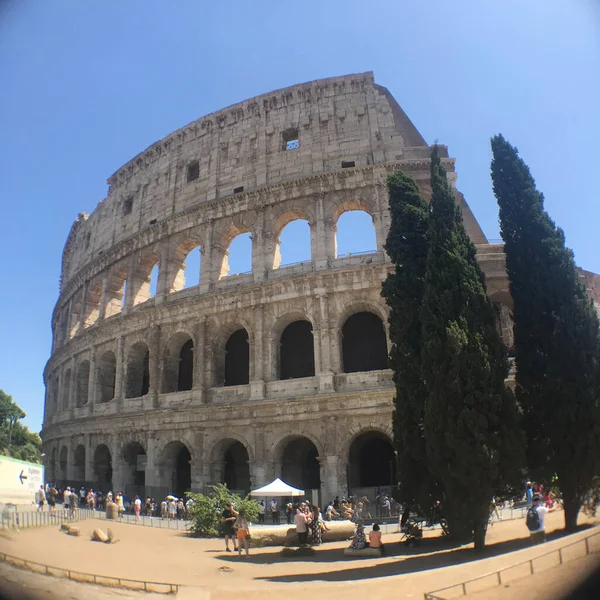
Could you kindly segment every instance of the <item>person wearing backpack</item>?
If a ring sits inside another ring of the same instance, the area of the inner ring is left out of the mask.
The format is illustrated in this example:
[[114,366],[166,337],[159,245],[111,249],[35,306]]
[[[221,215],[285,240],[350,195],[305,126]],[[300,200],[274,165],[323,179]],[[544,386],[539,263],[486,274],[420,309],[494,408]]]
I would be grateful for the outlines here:
[[532,505],[528,510],[526,516],[526,525],[530,532],[530,536],[532,544],[535,545],[546,542],[545,521],[545,515],[549,512],[553,512],[556,508],[548,508],[543,505],[541,496],[536,494],[532,499]]

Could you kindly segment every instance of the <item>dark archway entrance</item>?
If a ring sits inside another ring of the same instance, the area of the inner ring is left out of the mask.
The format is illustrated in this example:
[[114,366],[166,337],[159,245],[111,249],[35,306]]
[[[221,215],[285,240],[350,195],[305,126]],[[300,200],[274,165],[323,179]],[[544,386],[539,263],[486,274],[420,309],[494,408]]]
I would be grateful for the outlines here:
[[191,390],[193,385],[194,373],[194,346],[193,341],[186,333],[178,333],[171,338],[168,343],[165,355],[164,371],[163,390],[166,393]]
[[77,373],[76,388],[76,398],[75,403],[77,407],[82,407],[88,403],[88,393],[90,369],[90,365],[89,361],[85,360],[80,363]]
[[127,365],[126,390],[125,395],[126,398],[135,398],[145,396],[149,390],[149,352],[147,346],[143,343],[137,343],[131,349],[129,353]]
[[386,435],[377,431],[370,431],[358,436],[351,445],[349,454],[348,471],[349,486],[352,491],[358,488],[365,488],[387,486],[393,486],[396,482],[396,457],[392,443]]
[[130,496],[136,494],[144,494],[146,461],[146,453],[142,445],[138,442],[132,442],[127,445],[123,451],[125,490]]
[[179,355],[180,363],[179,361],[178,384],[177,391],[186,391],[192,389],[193,381],[193,351],[194,349],[193,342],[190,338],[182,347]]
[[191,490],[191,454],[186,445],[177,441],[168,443],[163,452],[164,476],[164,485],[169,488],[168,493],[174,494],[178,497],[184,497],[185,493]]
[[94,472],[97,483],[101,491],[105,492],[105,493],[112,490],[112,459],[110,451],[106,445],[100,444],[96,449],[94,453]]
[[242,443],[238,441],[234,441],[226,450],[224,454],[224,462],[223,475],[224,483],[227,485],[228,489],[246,493],[250,492],[250,482],[249,459],[248,451]]
[[98,396],[100,403],[105,403],[110,401],[114,398],[115,394],[116,368],[116,357],[112,351],[109,351],[104,354],[100,360],[98,370]]
[[314,344],[312,330],[312,324],[308,321],[300,320],[292,323],[285,328],[281,336],[280,345],[280,380],[295,378],[310,377],[315,376]]
[[73,459],[73,474],[74,478],[77,483],[84,482],[85,480],[85,462],[86,456],[85,447],[81,444],[76,447],[74,452]]
[[370,312],[362,312],[351,315],[346,321],[342,329],[342,343],[343,365],[344,372],[349,373],[384,369],[388,369],[388,354],[385,330],[382,320],[376,315]]
[[318,459],[318,451],[313,442],[304,437],[298,437],[288,442],[283,449],[281,463],[281,477],[286,483],[304,490],[311,490],[320,489],[321,484],[320,475],[320,465]]
[[225,346],[224,386],[245,385],[249,383],[249,351],[248,334],[245,329],[239,329],[230,336]]

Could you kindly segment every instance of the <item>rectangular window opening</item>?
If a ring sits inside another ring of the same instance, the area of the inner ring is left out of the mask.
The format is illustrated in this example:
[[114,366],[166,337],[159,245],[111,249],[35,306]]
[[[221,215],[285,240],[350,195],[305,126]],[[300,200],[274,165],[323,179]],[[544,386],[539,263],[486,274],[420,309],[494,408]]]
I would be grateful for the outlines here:
[[187,181],[188,183],[195,180],[199,178],[199,161],[195,161],[191,163],[190,163],[187,168]]
[[244,191],[244,186],[240,186],[233,189],[233,193],[239,193]]
[[285,150],[291,150],[298,149],[300,144],[299,139],[299,133],[297,128],[291,128],[282,132],[282,138],[283,142],[282,149]]
[[350,168],[355,167],[355,161],[342,161],[341,165],[343,169],[344,168]]
[[123,216],[131,214],[133,206],[133,196],[129,196],[129,197],[125,199],[123,206]]

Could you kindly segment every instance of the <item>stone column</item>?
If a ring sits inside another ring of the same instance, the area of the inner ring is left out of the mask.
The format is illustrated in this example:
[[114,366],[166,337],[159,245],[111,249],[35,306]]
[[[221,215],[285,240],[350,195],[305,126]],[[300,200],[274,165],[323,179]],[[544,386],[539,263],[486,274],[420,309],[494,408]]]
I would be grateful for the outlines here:
[[119,400],[123,399],[124,376],[124,340],[122,335],[117,338],[116,366],[115,389],[114,399]]
[[157,441],[153,436],[148,436],[147,443],[146,456],[147,458],[145,474],[145,480],[146,494],[151,493],[147,490],[150,488],[159,486],[158,455],[158,448]]
[[253,356],[254,360],[253,379],[250,383],[251,399],[263,399],[265,396],[265,375],[264,370],[265,366],[264,355],[265,357],[264,346],[264,305],[260,303],[253,306],[255,319],[255,328],[253,337],[254,341],[254,349]]
[[266,261],[266,245],[264,225],[265,218],[264,207],[257,207],[257,213],[258,217],[255,222],[254,230],[252,233],[252,268],[254,281],[264,281],[266,277],[267,262]]
[[[67,466],[66,471],[67,485],[74,479],[73,466],[73,458],[72,454],[73,450],[72,438],[65,438],[64,443],[67,449]],[[60,460],[60,454],[59,457]]]
[[97,352],[95,347],[92,347],[90,354],[90,368],[88,382],[88,394],[87,403],[89,408],[89,412],[93,412],[93,406],[97,400],[96,396],[97,394],[97,375],[98,377],[96,359],[97,361]]
[[195,332],[194,359],[193,387],[194,393],[194,403],[203,404],[206,399],[205,361],[206,353],[206,316],[202,315],[196,325]]
[[102,281],[102,285],[101,298],[99,310],[99,316],[98,320],[100,321],[105,318],[106,311],[106,307],[108,300],[108,291],[109,279],[110,275],[106,275]]
[[[315,243],[312,250],[313,259],[317,270],[328,268],[331,251],[325,215],[324,202],[324,194],[319,192],[316,196],[316,222],[315,226],[316,230],[315,238]],[[312,233],[311,240],[312,242]]]
[[324,505],[341,493],[341,487],[338,475],[339,475],[338,464],[338,456],[334,455],[328,455],[319,458],[321,478],[322,501]]
[[94,463],[94,452],[95,448],[93,447],[92,442],[91,436],[87,435],[85,437],[85,478],[86,484],[90,485],[95,482]]
[[204,244],[201,249],[200,280],[198,288],[199,294],[204,294],[211,290],[213,286],[213,282],[218,280],[218,273],[213,264],[213,247],[214,225],[214,219],[211,219],[206,226],[204,237],[205,237]]
[[77,331],[82,332],[85,328],[86,317],[87,309],[87,301],[89,281],[85,281],[83,287],[82,286],[80,323]]
[[328,297],[327,292],[325,288],[316,288],[315,294],[319,300],[320,317],[319,320],[319,344],[321,357],[320,368],[317,372],[319,379],[319,393],[329,393],[335,390],[335,376],[332,368],[330,324]]
[[155,306],[163,302],[168,294],[168,290],[167,288],[170,263],[169,259],[170,251],[169,253],[170,245],[168,241],[166,241],[159,251],[159,268],[157,286],[155,298]]
[[136,293],[138,285],[136,279],[138,259],[137,255],[133,254],[130,258],[128,262],[126,279],[125,300],[121,313],[124,315],[133,307],[134,294]]
[[160,358],[160,325],[154,325],[151,330],[149,336],[149,388],[147,396],[150,400],[151,405],[155,408],[158,407],[158,396],[160,392],[160,387],[161,383],[160,378],[160,370],[159,366]]
[[76,385],[77,379],[75,369],[75,359],[74,357],[69,360],[71,376],[68,389],[69,389],[69,392],[67,400],[67,409],[69,412],[72,419],[73,409],[76,403],[75,401],[76,397]]

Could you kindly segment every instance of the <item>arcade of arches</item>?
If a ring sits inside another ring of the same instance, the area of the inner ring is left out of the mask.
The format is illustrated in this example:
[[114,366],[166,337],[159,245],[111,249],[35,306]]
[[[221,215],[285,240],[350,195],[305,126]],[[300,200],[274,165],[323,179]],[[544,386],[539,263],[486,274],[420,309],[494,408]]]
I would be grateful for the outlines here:
[[186,491],[204,491],[212,484],[223,483],[242,495],[278,476],[291,485],[305,490],[308,495],[321,494],[321,503],[340,494],[373,492],[377,489],[387,489],[396,483],[396,457],[388,435],[379,430],[367,430],[350,438],[339,455],[328,456],[321,446],[322,440],[309,438],[300,434],[283,436],[273,447],[272,454],[261,461],[254,460],[256,449],[240,439],[225,437],[211,446],[203,458],[194,452],[192,447],[182,441],[170,441],[162,447],[153,439],[140,438],[123,444],[118,451],[109,444],[101,443],[92,448],[78,443],[71,452],[64,444],[57,453],[55,447],[51,452],[49,464],[50,475],[57,483],[81,485],[85,483],[101,490],[121,490],[131,494],[162,496],[171,493],[182,497]]

